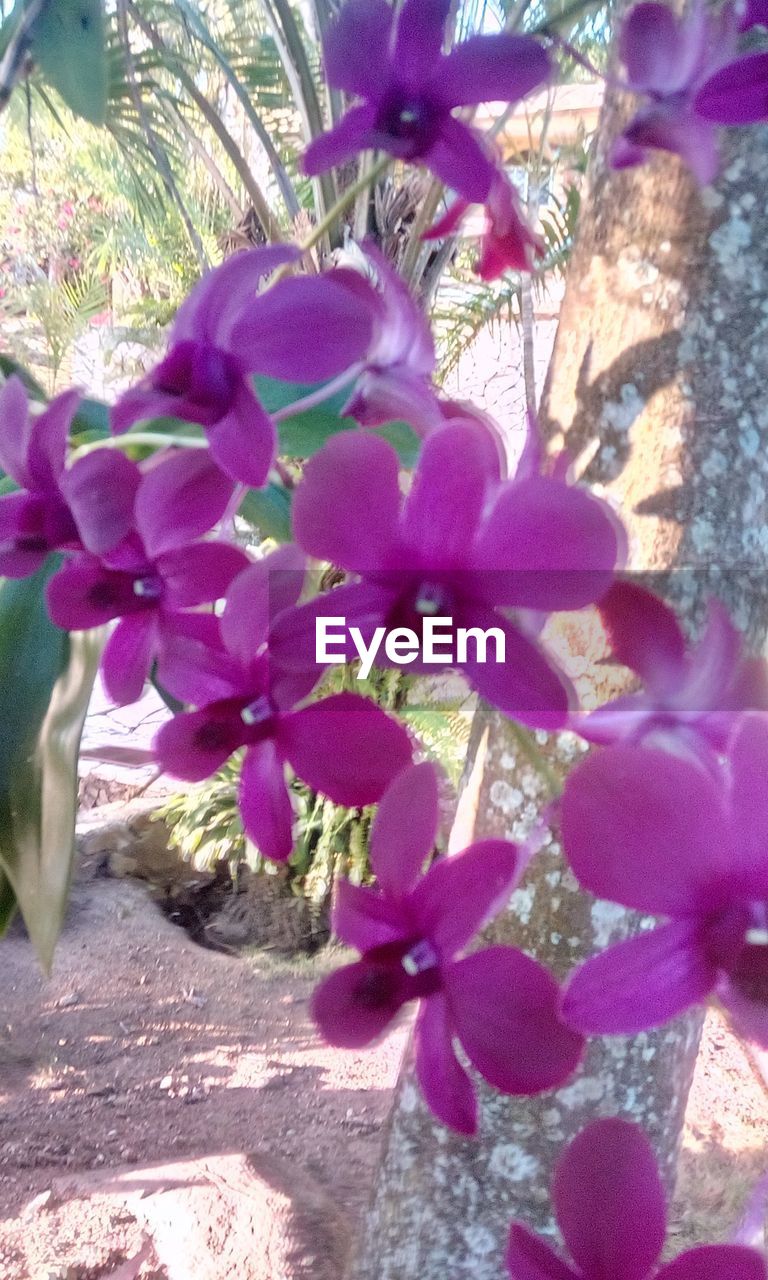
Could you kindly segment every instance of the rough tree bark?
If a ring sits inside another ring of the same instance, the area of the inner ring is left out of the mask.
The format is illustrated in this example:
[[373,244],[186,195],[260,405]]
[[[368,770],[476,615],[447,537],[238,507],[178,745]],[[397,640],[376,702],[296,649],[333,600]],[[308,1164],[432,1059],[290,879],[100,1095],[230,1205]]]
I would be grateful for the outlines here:
[[[626,105],[610,100],[605,107],[543,407],[550,443],[579,455],[584,478],[617,504],[629,526],[632,566],[661,572],[687,566],[692,572],[664,573],[665,588],[688,620],[698,623],[706,595],[713,590],[728,603],[753,642],[763,642],[768,618],[764,564],[768,541],[768,340],[768,214],[762,194],[768,187],[768,130],[733,132],[724,140],[724,170],[717,187],[699,193],[675,160],[659,156],[646,170],[611,173],[606,153]],[[499,1280],[504,1275],[503,1249],[510,1219],[518,1216],[541,1230],[552,1230],[547,1191],[552,1165],[563,1143],[595,1115],[621,1113],[647,1128],[670,1182],[701,1023],[696,1014],[653,1033],[593,1042],[578,1077],[554,1093],[530,1100],[505,1099],[482,1087],[482,1134],[476,1142],[459,1139],[434,1121],[422,1103],[408,1063],[399,1084],[364,1240],[352,1272],[355,1280],[444,1280],[448,1277]],[[556,839],[551,832],[504,916],[491,928],[491,939],[522,945],[562,975],[593,950],[634,932],[643,923],[635,916],[582,894],[562,862]],[[467,775],[452,845],[458,849],[474,835],[503,834],[515,839],[525,834],[548,795],[542,779],[501,717],[482,707],[474,725]],[[581,692],[598,651],[585,633],[565,639]],[[582,749],[574,738],[560,734],[546,747],[554,770],[564,773]]]

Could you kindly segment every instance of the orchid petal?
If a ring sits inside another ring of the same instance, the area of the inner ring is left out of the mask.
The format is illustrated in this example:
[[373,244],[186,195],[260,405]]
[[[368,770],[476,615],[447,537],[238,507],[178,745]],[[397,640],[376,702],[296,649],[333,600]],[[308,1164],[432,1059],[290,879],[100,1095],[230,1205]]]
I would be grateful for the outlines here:
[[473,1135],[477,1129],[477,1100],[472,1082],[458,1060],[454,1049],[448,1004],[444,995],[437,992],[422,1003],[414,1032],[415,1048],[415,1072],[427,1105],[436,1117],[458,1133]]
[[398,18],[392,61],[398,76],[407,85],[420,88],[425,79],[429,78],[439,60],[447,20],[450,8],[450,0],[405,0]]
[[576,1136],[561,1157],[554,1177],[552,1193],[558,1224],[572,1258],[583,1275],[597,1279],[621,1276],[622,1280],[646,1280],[663,1247],[666,1230],[666,1214],[664,1194],[650,1143],[640,1128],[618,1118],[595,1121]]
[[101,662],[101,671],[105,689],[115,705],[124,706],[139,700],[148,677],[158,640],[156,621],[154,612],[145,612],[124,618],[117,624],[105,646]]
[[432,852],[438,830],[438,787],[436,770],[432,764],[426,762],[408,767],[394,779],[383,796],[372,826],[370,841],[371,866],[384,893],[394,897],[406,896],[413,889],[425,862]]
[[373,100],[377,98],[381,88],[380,64],[388,52],[394,17],[393,8],[384,0],[347,0],[324,40],[324,64],[329,83],[345,92]]
[[246,568],[235,578],[227,593],[226,605],[221,618],[221,632],[226,648],[246,666],[266,639],[273,620],[296,602],[301,593],[304,582],[306,559],[294,544],[287,544]]
[[396,452],[385,441],[358,431],[337,434],[307,463],[302,481],[296,491],[293,504],[293,527],[296,540],[309,555],[331,561],[343,569],[364,571],[377,568],[393,546],[400,507],[399,468]]
[[451,957],[468,943],[476,933],[504,907],[513,889],[518,865],[518,851],[516,845],[504,840],[484,840],[474,844],[460,853],[435,862],[410,895],[411,908],[421,934],[428,939],[443,956]]
[[0,389],[0,466],[16,483],[25,488],[33,487],[28,467],[27,458],[31,425],[28,394],[22,381],[17,374],[12,374]]
[[197,711],[178,714],[160,728],[153,742],[153,749],[160,766],[172,776],[193,782],[199,782],[215,773],[243,743],[244,725],[234,708],[214,705]]
[[224,346],[231,333],[232,322],[239,316],[241,307],[254,295],[262,282],[280,266],[300,260],[302,252],[294,245],[280,244],[245,250],[231,256],[222,264],[206,273],[189,294],[177,312],[172,332],[172,342],[206,340],[216,346]]
[[304,153],[302,165],[304,171],[308,176],[313,176],[344,163],[361,151],[371,148],[374,144],[371,132],[376,118],[376,106],[367,104],[351,108],[341,119],[336,127],[314,139]]
[[506,1259],[511,1280],[584,1280],[561,1260],[548,1244],[541,1240],[527,1227],[519,1223],[512,1223]]
[[212,541],[193,543],[167,552],[158,558],[157,566],[164,582],[166,606],[175,609],[213,602],[225,596],[232,581],[249,563],[247,556],[238,548],[228,543]]
[[404,540],[416,549],[424,562],[432,566],[461,564],[466,558],[468,547],[473,541],[491,479],[487,463],[487,450],[476,428],[469,424],[447,425],[431,434],[424,443],[411,489],[405,501],[401,527]]
[[367,1046],[377,1040],[388,1028],[396,1016],[404,1001],[403,983],[398,983],[391,969],[381,968],[363,960],[337,970],[316,987],[310,1003],[310,1012],[327,1042],[337,1047],[355,1049]]
[[694,101],[694,111],[708,121],[725,125],[744,125],[768,120],[768,51],[747,54],[729,63],[713,74],[700,89]]
[[341,693],[321,700],[280,718],[277,733],[278,747],[300,778],[336,803],[350,808],[378,802],[394,776],[410,763],[412,751],[407,733],[403,727],[372,702],[351,693]]
[[716,908],[723,902],[722,889],[732,855],[721,786],[702,768],[664,752],[648,748],[616,746],[586,759],[567,779],[562,804],[562,827],[566,856],[579,881],[595,895],[639,910],[685,916]]
[[218,468],[205,450],[190,449],[171,452],[145,473],[138,488],[135,505],[136,523],[149,556],[153,558],[188,544],[214,527],[225,513],[234,489],[233,481]]
[[128,535],[133,526],[134,504],[141,477],[138,466],[123,454],[114,450],[105,448],[96,450],[78,459],[61,476],[60,489],[70,508],[83,544],[95,555],[102,555],[111,550]]
[[248,749],[242,766],[238,794],[238,804],[245,832],[264,856],[275,861],[285,861],[293,849],[293,811],[290,794],[285,779],[284,763],[273,740],[267,739]]
[[478,538],[475,560],[476,568],[488,575],[490,589],[494,592],[494,603],[548,610],[579,608],[600,598],[610,586],[619,551],[615,519],[606,504],[583,490],[546,478],[531,478],[504,485]]
[[[270,377],[293,382],[318,382],[343,372],[365,355],[372,338],[373,316],[371,302],[334,282],[333,271],[313,277],[295,277],[280,282],[242,309],[232,334],[232,349],[237,352],[248,352],[247,364],[255,371]],[[292,334],[292,341],[286,341],[286,333]]]
[[495,167],[478,136],[470,127],[448,114],[441,122],[437,140],[423,156],[422,161],[429,168],[447,185],[471,203],[484,203],[488,196],[496,171]]
[[765,1260],[757,1250],[734,1244],[701,1245],[688,1250],[660,1268],[655,1280],[727,1280],[766,1280],[768,1273]]
[[613,655],[618,661],[638,674],[653,693],[665,694],[680,686],[685,678],[685,638],[672,609],[652,593],[629,582],[620,581],[614,583],[599,604],[600,616],[608,634]]
[[339,940],[364,952],[390,943],[407,939],[412,934],[412,922],[400,904],[373,888],[354,885],[346,879],[338,879],[335,886],[332,920],[333,933]]
[[662,1025],[686,1009],[704,999],[713,990],[717,977],[717,967],[708,961],[697,941],[696,928],[687,922],[674,922],[640,934],[612,946],[586,961],[572,976],[562,998],[562,1014],[567,1024],[586,1034],[632,1035],[647,1028]]
[[444,985],[455,1031],[472,1064],[488,1082],[505,1093],[531,1095],[562,1084],[576,1068],[583,1052],[583,1039],[560,1022],[557,1014],[558,986],[546,969],[516,948],[496,946],[477,951],[444,969]]
[[441,63],[435,81],[435,90],[441,102],[451,108],[489,102],[516,103],[549,78],[551,66],[545,49],[531,38],[502,33],[475,36],[458,45]]
[[64,469],[69,432],[72,420],[81,397],[78,391],[71,389],[56,397],[38,417],[32,420],[29,430],[26,463],[33,487],[46,491],[55,491],[58,487],[58,480]]

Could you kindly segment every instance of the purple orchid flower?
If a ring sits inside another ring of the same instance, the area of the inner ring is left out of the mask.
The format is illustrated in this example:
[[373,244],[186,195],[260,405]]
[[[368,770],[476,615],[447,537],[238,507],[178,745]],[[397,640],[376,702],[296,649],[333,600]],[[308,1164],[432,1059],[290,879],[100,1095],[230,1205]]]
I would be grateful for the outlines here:
[[433,850],[438,824],[438,781],[432,764],[420,764],[401,771],[383,797],[372,828],[370,854],[378,888],[359,887],[342,880],[337,883],[333,920],[336,935],[362,952],[361,960],[337,970],[316,988],[310,1009],[324,1037],[333,1045],[354,1049],[370,1044],[386,1031],[406,1002],[420,1001],[416,1030],[416,1071],[425,1099],[436,1116],[460,1133],[473,1134],[477,1127],[477,1104],[472,1082],[458,1060],[452,1043],[457,1037],[471,1063],[493,1086],[509,1094],[533,1094],[563,1083],[578,1064],[584,1046],[581,1037],[568,1031],[556,1017],[557,985],[546,969],[515,948],[496,946],[459,956],[477,931],[504,906],[513,887],[518,865],[517,846],[502,840],[485,840],[435,864],[422,876],[423,867]]
[[[69,430],[81,396],[74,389],[61,394],[36,416],[30,414],[27,393],[21,380],[13,374],[0,391],[0,466],[21,489],[0,496],[0,574],[17,579],[36,572],[52,551],[87,549],[98,553],[112,548],[126,535],[131,526],[134,493],[132,463],[107,449],[96,450],[65,471],[66,453]],[[85,486],[88,491],[87,507],[94,518],[79,523],[77,496]]]
[[336,127],[311,143],[304,156],[304,170],[311,175],[344,163],[358,151],[378,148],[406,161],[419,161],[468,200],[484,203],[495,173],[495,164],[476,133],[452,114],[456,108],[493,101],[517,102],[548,78],[551,66],[545,50],[531,38],[502,34],[471,37],[445,57],[441,51],[450,0],[406,0],[398,14],[383,0],[348,0],[325,41],[325,67],[330,84],[364,100],[349,110]]
[[[400,495],[398,458],[387,442],[363,432],[340,433],[309,461],[293,504],[294,537],[309,555],[329,561],[360,578],[291,611],[276,624],[270,645],[279,662],[300,668],[314,661],[316,617],[341,616],[369,641],[377,628],[407,627],[421,637],[427,618],[448,617],[457,628],[498,628],[504,637],[505,659],[493,661],[493,643],[487,655],[469,645],[465,659],[449,658],[441,665],[459,667],[479,693],[508,714],[532,724],[553,727],[564,723],[568,706],[568,687],[538,646],[499,608],[576,609],[598,598],[609,587],[618,550],[614,517],[600,501],[580,490],[549,479],[537,478],[502,484],[489,464],[488,441],[473,423],[447,424],[426,439],[407,499]],[[437,670],[415,654],[411,670]]]
[[412,758],[407,732],[372,702],[350,693],[334,695],[295,709],[313,691],[320,671],[298,674],[280,671],[265,649],[271,620],[294,604],[302,588],[304,561],[295,548],[287,545],[241,573],[231,586],[221,620],[219,643],[181,636],[167,646],[158,669],[162,686],[199,709],[178,715],[160,730],[153,745],[159,762],[169,773],[189,781],[200,781],[218,770],[233,753],[245,747],[239,794],[239,806],[245,831],[267,858],[285,861],[293,847],[291,798],[284,776],[286,763],[315,790],[350,808],[377,802],[392,777]]
[[716,601],[710,603],[708,622],[698,645],[687,655],[685,637],[672,610],[653,594],[629,582],[616,582],[598,605],[616,659],[643,678],[645,691],[621,696],[590,714],[573,718],[570,725],[588,741],[604,744],[618,742],[655,744],[677,750],[684,746],[698,752],[702,748],[722,752],[738,714],[747,709],[768,710],[768,667],[763,660],[743,657],[742,639],[722,605]]
[[373,426],[404,419],[422,436],[443,423],[442,414],[432,383],[436,360],[433,338],[424,314],[401,278],[376,246],[365,244],[365,251],[376,272],[376,287],[373,291],[367,280],[356,271],[343,268],[335,274],[371,308],[373,322],[371,342],[364,358],[364,366],[356,378],[353,393],[341,413],[355,419],[363,426]]
[[229,477],[256,488],[264,485],[274,458],[276,443],[274,423],[256,398],[250,375],[256,373],[287,381],[306,382],[324,381],[360,360],[371,340],[371,299],[358,297],[335,281],[335,273],[285,279],[258,295],[256,289],[280,265],[301,260],[298,248],[282,245],[239,253],[205,276],[190,294],[177,313],[167,356],[138,386],[128,391],[112,410],[112,430],[119,435],[138,421],[170,415],[204,427],[213,457]]
[[702,86],[729,57],[735,46],[737,28],[732,13],[726,9],[717,18],[711,15],[698,3],[687,16],[680,18],[664,4],[650,2],[637,4],[624,19],[619,37],[619,52],[626,69],[629,89],[651,100],[638,111],[617,141],[612,158],[613,167],[622,168],[644,162],[649,149],[660,149],[678,154],[701,184],[712,182],[718,173],[719,161],[714,125],[702,116],[697,95]]
[[657,749],[623,746],[609,748],[587,759],[567,780],[562,807],[562,827],[567,858],[581,884],[595,895],[643,912],[669,916],[669,922],[611,947],[586,962],[572,975],[563,997],[563,1017],[578,1030],[598,1034],[631,1034],[664,1022],[715,992],[745,1034],[768,1047],[768,792],[768,719],[756,712],[743,715],[729,745],[726,771],[716,776],[696,762]]
[[[75,554],[47,583],[47,604],[52,621],[66,630],[80,630],[100,626],[116,618],[121,620],[108,640],[102,659],[102,672],[107,693],[120,705],[137,700],[153,663],[178,628],[186,626],[183,610],[222,599],[233,579],[250,563],[242,551],[226,542],[194,540],[213,526],[224,513],[232,491],[232,482],[210,462],[207,452],[192,450],[166,456],[144,474],[125,458],[127,486],[132,496],[132,528],[117,546],[98,554]],[[91,546],[97,543],[103,524],[101,506],[92,504],[85,472],[82,484],[71,482],[72,510]]]
[[735,1243],[691,1247],[672,1261],[659,1265],[668,1226],[663,1188],[650,1143],[640,1127],[615,1117],[592,1122],[573,1139],[558,1162],[551,1187],[557,1222],[574,1265],[564,1262],[556,1251],[521,1222],[512,1225],[506,1261],[512,1280],[767,1280],[766,1262],[756,1250]]

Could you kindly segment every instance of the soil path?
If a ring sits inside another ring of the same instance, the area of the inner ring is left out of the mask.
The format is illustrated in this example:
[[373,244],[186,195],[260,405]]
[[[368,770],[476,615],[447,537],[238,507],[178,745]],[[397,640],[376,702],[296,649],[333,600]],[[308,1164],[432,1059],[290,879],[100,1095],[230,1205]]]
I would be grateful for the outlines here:
[[[406,1031],[401,1028],[375,1050],[360,1055],[333,1050],[318,1040],[308,1015],[308,999],[317,976],[333,961],[244,960],[200,949],[160,914],[141,884],[95,878],[77,885],[51,978],[43,978],[20,929],[0,943],[0,1277],[4,1280],[221,1280],[335,1279],[342,1264],[347,1233],[359,1225],[367,1200]],[[710,1016],[689,1110],[681,1182],[672,1230],[676,1246],[723,1236],[740,1216],[750,1185],[768,1168],[768,1109],[764,1084],[716,1014]],[[241,1252],[227,1261],[237,1223]],[[205,1251],[219,1259],[213,1272],[202,1265]]]

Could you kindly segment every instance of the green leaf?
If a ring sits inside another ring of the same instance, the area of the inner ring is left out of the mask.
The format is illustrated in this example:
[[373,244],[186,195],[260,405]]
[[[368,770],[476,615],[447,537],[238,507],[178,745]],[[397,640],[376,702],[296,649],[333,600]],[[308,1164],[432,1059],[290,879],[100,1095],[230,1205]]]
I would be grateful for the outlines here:
[[109,417],[109,407],[105,403],[85,397],[80,404],[71,424],[71,435],[78,438],[78,443],[106,438],[110,436]]
[[[0,587],[0,721],[4,728],[0,744],[0,873],[12,890],[42,965],[48,970],[64,916],[72,868],[77,797],[77,760],[80,737],[101,650],[101,633],[91,632],[67,634],[54,626],[47,616],[44,598],[45,583],[59,565],[55,557],[36,576],[20,581],[5,580]],[[0,883],[0,921],[7,916],[8,890]]]
[[271,484],[260,490],[249,490],[240,506],[238,514],[256,528],[265,537],[271,537],[280,542],[287,542],[291,540],[291,500],[289,491],[281,486]]
[[21,380],[32,400],[43,401],[47,400],[46,392],[38,381],[16,360],[5,354],[0,354],[0,372],[6,380],[15,373]]
[[77,115],[96,125],[103,125],[106,119],[108,81],[103,0],[48,0],[34,27],[32,39],[32,52],[46,79],[60,94],[70,109]]
[[7,878],[0,870],[0,939],[7,930],[16,913],[17,905],[15,895]]
[[354,429],[356,424],[353,420],[341,418],[323,406],[281,421],[277,425],[279,445],[278,450],[280,456],[307,459],[319,450],[330,437],[344,430]]

